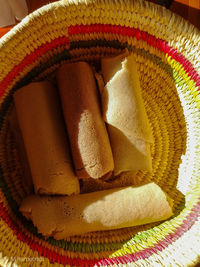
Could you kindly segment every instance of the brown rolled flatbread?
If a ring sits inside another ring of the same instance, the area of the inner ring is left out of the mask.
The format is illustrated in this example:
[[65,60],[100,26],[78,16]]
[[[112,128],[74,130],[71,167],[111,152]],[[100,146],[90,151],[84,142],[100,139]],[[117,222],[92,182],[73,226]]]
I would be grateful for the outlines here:
[[107,131],[106,130],[105,124],[101,116],[100,106],[98,100],[98,94],[93,73],[91,68],[87,62],[79,62],[77,63],[65,64],[60,67],[58,71],[57,76],[63,111],[68,132],[76,173],[79,178],[94,178],[109,177],[108,174],[112,172],[114,168],[113,158]]
[[[108,125],[108,128],[115,166],[114,173],[116,175],[122,172],[127,171],[147,170],[152,171],[152,165],[150,145],[153,141],[152,133],[145,108],[140,85],[136,62],[135,61],[133,55],[126,56],[126,53],[118,56],[109,58],[104,58],[101,60],[102,72],[105,83],[105,87],[100,89],[102,105],[103,116]],[[102,88],[102,83],[98,82]],[[97,81],[100,80],[97,76]]]
[[20,210],[26,218],[31,219],[37,228],[39,233],[41,233],[45,236],[52,236],[56,239],[63,239],[75,235],[80,235],[88,232],[104,230],[108,230],[145,224],[164,220],[172,216],[172,200],[163,192],[159,186],[154,183],[150,183],[145,185],[137,187],[126,187],[100,191],[66,197],[52,197],[32,195],[24,199],[20,207]]
[[80,192],[79,182],[73,171],[68,145],[67,137],[58,96],[56,88],[48,82],[38,82],[36,83],[32,83],[18,90],[14,95],[14,99],[17,115],[25,146],[33,181],[35,192],[43,194],[65,194],[67,195],[76,194]]
[[27,193],[31,193],[33,190],[33,185],[31,173],[29,165],[26,151],[22,135],[19,125],[15,107],[13,105],[10,111],[9,118],[9,120],[10,130],[13,136],[17,151],[18,154],[21,167],[22,179],[22,183],[24,188],[26,189]]

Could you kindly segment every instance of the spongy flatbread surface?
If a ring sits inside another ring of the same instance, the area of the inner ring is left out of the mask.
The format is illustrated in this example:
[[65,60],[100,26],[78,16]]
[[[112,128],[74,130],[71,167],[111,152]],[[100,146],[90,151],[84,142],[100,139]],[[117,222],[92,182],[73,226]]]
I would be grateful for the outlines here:
[[149,183],[149,184],[137,187],[126,187],[100,191],[96,192],[65,197],[52,197],[33,195],[26,198],[21,205],[20,210],[25,216],[33,221],[34,225],[38,228],[38,232],[42,233],[45,236],[53,236],[57,239],[62,239],[70,236],[83,234],[88,232],[121,228],[145,224],[166,219],[172,215],[172,210],[165,194],[155,183]]
[[151,171],[152,169],[150,145],[153,141],[152,133],[146,112],[140,86],[139,77],[136,63],[132,55],[124,58],[124,54],[116,57],[102,59],[102,72],[106,83],[104,89],[99,91],[101,92],[103,116],[108,125],[109,132],[115,167],[114,172],[117,175],[124,171],[146,170]]
[[80,188],[78,180],[73,170],[65,128],[58,96],[57,90],[50,82],[35,82],[37,83],[32,83],[18,90],[14,95],[14,100],[18,119],[24,142],[29,163],[33,180],[34,187],[36,193],[51,194],[65,194],[69,195],[78,193],[80,192]]
[[77,63],[65,64],[61,66],[57,73],[57,77],[61,99],[62,107],[69,136],[72,154],[77,176],[80,178],[87,178],[91,177],[96,179],[101,177],[113,170],[114,166],[113,158],[109,139],[105,124],[101,114],[98,94],[93,72],[88,63],[84,62],[79,62]]

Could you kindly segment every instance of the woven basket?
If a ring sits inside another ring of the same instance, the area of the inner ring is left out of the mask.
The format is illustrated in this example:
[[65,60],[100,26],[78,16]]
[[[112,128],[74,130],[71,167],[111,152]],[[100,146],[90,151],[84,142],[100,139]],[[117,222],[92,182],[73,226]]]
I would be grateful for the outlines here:
[[[0,212],[1,216],[0,225],[0,248],[1,265],[6,266],[88,266],[115,266],[119,265],[130,266],[192,266],[200,261],[200,94],[200,32],[180,17],[161,7],[141,0],[115,0],[77,1],[61,1],[48,5],[29,15],[0,40]],[[138,172],[132,182],[136,184],[150,181],[154,181],[174,199],[174,216],[165,222],[143,226],[110,231],[98,232],[57,241],[52,238],[45,239],[30,222],[23,217],[18,208],[27,191],[21,180],[22,172],[16,147],[9,127],[8,118],[13,101],[13,92],[19,88],[31,82],[44,79],[56,70],[62,61],[87,60],[94,62],[102,56],[118,54],[126,48],[134,55],[139,67],[143,98],[154,136],[154,143],[152,147],[153,167],[153,173]]]

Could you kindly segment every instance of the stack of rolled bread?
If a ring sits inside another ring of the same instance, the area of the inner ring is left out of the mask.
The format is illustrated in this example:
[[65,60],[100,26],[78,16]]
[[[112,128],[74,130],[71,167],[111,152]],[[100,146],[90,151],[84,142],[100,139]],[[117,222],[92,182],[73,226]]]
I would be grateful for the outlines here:
[[25,217],[32,220],[39,232],[46,236],[52,236],[57,239],[63,239],[69,236],[83,234],[88,232],[121,228],[144,224],[167,219],[172,215],[172,200],[155,183],[151,183],[137,187],[129,186],[80,194],[80,182],[88,178],[99,179],[106,181],[115,176],[127,171],[145,170],[151,172],[152,168],[150,145],[153,141],[151,130],[142,96],[137,68],[133,55],[122,54],[118,56],[101,59],[101,73],[95,73],[90,65],[86,62],[65,63],[57,70],[57,87],[47,81],[32,83],[16,91],[14,95],[14,99],[16,114],[12,116],[11,124],[22,163],[24,182],[28,187],[34,186],[34,194],[28,196],[21,203],[20,210]]

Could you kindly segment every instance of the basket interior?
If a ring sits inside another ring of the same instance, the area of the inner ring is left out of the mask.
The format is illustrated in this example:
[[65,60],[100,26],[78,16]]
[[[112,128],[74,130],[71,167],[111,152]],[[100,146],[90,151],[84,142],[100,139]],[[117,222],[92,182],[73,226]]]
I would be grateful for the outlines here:
[[[130,51],[135,57],[139,67],[140,79],[145,106],[152,129],[154,140],[151,150],[153,169],[152,173],[145,171],[138,171],[137,173],[129,172],[124,173],[113,180],[109,182],[90,179],[84,181],[82,185],[81,191],[86,192],[119,186],[134,185],[138,185],[153,181],[157,183],[174,201],[174,212],[176,216],[185,207],[185,197],[177,187],[180,171],[184,166],[181,157],[186,157],[187,130],[183,107],[180,100],[181,90],[177,92],[177,87],[173,77],[173,70],[167,63],[163,61],[157,56],[152,57],[149,51],[134,47]],[[9,117],[13,104],[11,100],[5,119],[1,133],[2,149],[4,162],[3,166],[4,179],[8,189],[5,195],[15,196],[10,199],[11,202],[16,201],[16,205],[15,216],[18,208],[23,198],[31,192],[22,184],[23,172],[14,138],[10,129]],[[84,60],[88,61],[94,66],[98,67],[98,61],[100,57],[123,53],[124,48],[117,48],[104,39],[98,41],[102,42],[102,47],[96,48],[92,43],[85,47],[81,48],[81,42],[79,42],[80,54],[69,59],[70,62]],[[54,65],[35,75],[35,77],[28,78],[24,84],[34,81],[46,79],[51,80],[55,83],[54,77],[55,71],[63,61],[62,59]],[[157,223],[150,226],[134,227],[128,230],[112,231],[112,235],[124,236],[124,232],[131,236],[142,229],[148,229]],[[99,232],[94,234],[100,238],[107,234]],[[76,48],[69,51],[72,55],[76,52]],[[30,222],[31,227],[29,230],[32,232],[33,227]],[[89,238],[94,238],[91,233]]]

